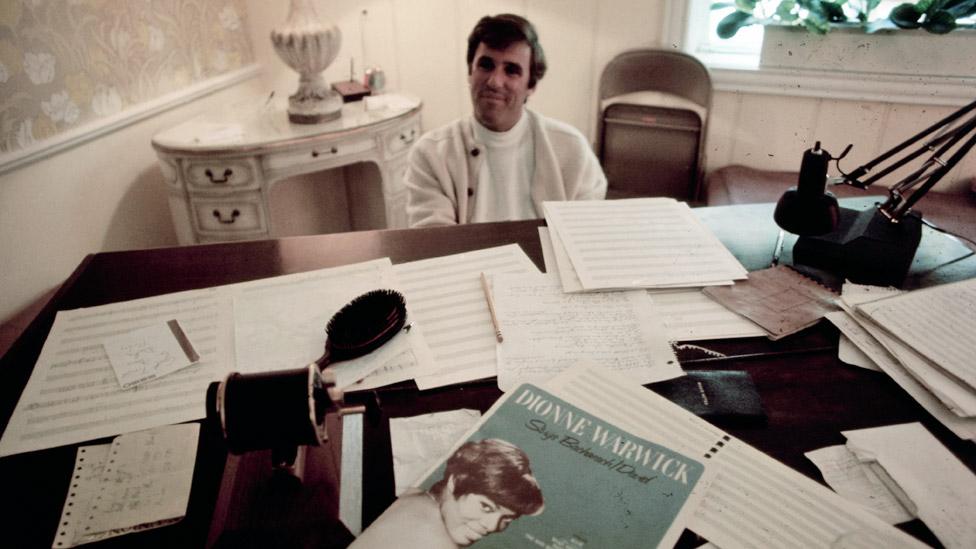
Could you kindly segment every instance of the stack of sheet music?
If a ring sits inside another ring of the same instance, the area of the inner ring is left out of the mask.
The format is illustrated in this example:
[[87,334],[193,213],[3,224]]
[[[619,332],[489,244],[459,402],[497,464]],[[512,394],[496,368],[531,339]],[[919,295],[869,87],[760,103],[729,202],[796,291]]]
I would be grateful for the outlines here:
[[951,430],[963,439],[976,440],[976,364],[971,360],[976,347],[972,338],[976,328],[976,278],[905,293],[889,289],[846,284],[842,296],[842,312],[829,313],[827,317],[881,370],[888,374],[924,407]]
[[746,278],[747,271],[708,229],[692,213],[687,204],[667,198],[643,198],[630,200],[550,202],[544,203],[545,215],[563,289],[568,293],[600,290],[683,288],[733,284],[733,280]]

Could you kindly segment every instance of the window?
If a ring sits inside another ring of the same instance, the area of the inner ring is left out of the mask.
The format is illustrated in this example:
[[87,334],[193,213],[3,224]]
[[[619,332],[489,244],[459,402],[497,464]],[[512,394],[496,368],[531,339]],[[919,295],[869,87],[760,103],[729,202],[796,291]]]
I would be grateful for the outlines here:
[[[854,66],[821,66],[767,68],[759,63],[765,30],[761,24],[744,27],[731,39],[720,39],[716,33],[718,22],[735,8],[711,10],[712,0],[667,0],[665,39],[702,60],[711,69],[716,89],[778,94],[805,95],[863,100],[955,105],[963,105],[973,99],[976,82],[976,63],[966,59],[976,59],[976,29],[958,29],[946,35],[931,35],[924,31],[899,31],[858,36],[858,40],[871,42],[875,50],[883,49],[903,32],[922,44],[919,56],[927,59],[948,58],[946,69],[925,77],[925,86],[918,86],[918,70],[906,70],[902,63],[881,61],[870,67]],[[872,19],[886,18],[891,9],[905,0],[884,0],[872,13]],[[839,40],[828,35],[819,39],[824,41]],[[972,17],[960,23],[972,23]]]

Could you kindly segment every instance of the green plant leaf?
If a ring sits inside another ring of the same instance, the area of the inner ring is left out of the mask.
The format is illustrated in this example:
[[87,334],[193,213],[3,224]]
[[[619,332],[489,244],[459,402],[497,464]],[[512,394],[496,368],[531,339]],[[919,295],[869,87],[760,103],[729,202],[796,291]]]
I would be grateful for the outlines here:
[[945,4],[944,9],[952,14],[956,19],[967,17],[976,14],[976,0],[951,0]]
[[779,3],[775,12],[775,16],[779,18],[781,21],[788,22],[794,21],[799,17],[797,13],[793,11],[796,6],[795,0],[784,0]]
[[831,2],[821,1],[820,4],[824,11],[827,20],[834,23],[847,21],[847,17],[843,9],[843,2]]
[[730,1],[724,2],[715,2],[710,5],[710,10],[715,10],[724,9],[728,8],[735,7],[735,3]]
[[718,36],[723,39],[728,39],[735,35],[741,28],[755,23],[756,21],[750,14],[740,11],[736,11],[724,17],[718,24],[716,30]]
[[735,5],[737,10],[751,15],[754,11],[758,0],[735,0]]
[[955,18],[952,14],[945,10],[940,9],[927,14],[924,22],[921,26],[927,31],[936,34],[947,34],[956,28]]
[[915,29],[921,27],[919,20],[922,14],[916,10],[916,6],[908,3],[904,3],[893,8],[888,18],[898,27],[904,29]]

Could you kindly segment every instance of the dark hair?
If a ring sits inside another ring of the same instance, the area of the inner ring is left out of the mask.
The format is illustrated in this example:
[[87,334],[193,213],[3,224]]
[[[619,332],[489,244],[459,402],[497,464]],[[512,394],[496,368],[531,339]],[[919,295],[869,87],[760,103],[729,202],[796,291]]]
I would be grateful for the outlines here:
[[483,42],[487,46],[493,49],[502,50],[517,42],[527,42],[531,50],[528,88],[534,88],[537,82],[543,78],[547,68],[544,51],[539,41],[537,32],[531,23],[523,17],[512,14],[501,14],[494,16],[484,16],[477,23],[468,38],[468,45],[466,58],[469,73],[470,73],[474,56],[479,44]]
[[518,447],[502,439],[485,439],[480,441],[470,441],[460,446],[447,461],[443,477],[431,490],[436,493],[444,488],[449,477],[454,477],[454,489],[453,496],[457,498],[469,494],[479,494],[487,497],[497,504],[512,510],[519,515],[536,515],[542,511],[544,504],[542,492],[529,466],[528,456]]

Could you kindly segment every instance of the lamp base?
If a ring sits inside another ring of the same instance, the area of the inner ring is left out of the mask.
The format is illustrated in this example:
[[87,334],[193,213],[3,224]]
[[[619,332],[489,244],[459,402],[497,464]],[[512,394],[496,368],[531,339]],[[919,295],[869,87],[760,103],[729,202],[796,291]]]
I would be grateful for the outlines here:
[[836,230],[824,235],[799,237],[793,249],[793,263],[825,270],[855,283],[899,287],[905,279],[921,237],[921,214],[912,211],[895,224],[875,209],[860,211],[841,208],[839,224]]

